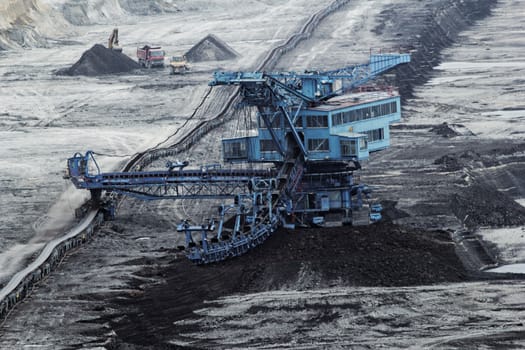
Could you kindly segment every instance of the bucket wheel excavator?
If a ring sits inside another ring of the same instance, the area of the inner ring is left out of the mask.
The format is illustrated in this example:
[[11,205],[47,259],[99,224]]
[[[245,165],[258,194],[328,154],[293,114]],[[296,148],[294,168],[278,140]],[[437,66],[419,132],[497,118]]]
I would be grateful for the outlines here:
[[[370,80],[399,65],[410,62],[410,54],[390,53],[372,54],[368,63],[322,72],[215,72],[210,86],[239,85],[242,101],[238,107],[256,109],[257,135],[222,139],[223,160],[225,164],[253,163],[249,169],[227,168],[215,165],[191,169],[188,163],[168,163],[164,170],[101,173],[92,152],[78,153],[68,160],[68,175],[77,188],[90,190],[93,196],[98,198],[102,192],[134,197],[143,200],[178,199],[222,200],[216,216],[199,225],[193,225],[187,220],[181,221],[176,230],[185,235],[187,258],[199,264],[212,263],[243,254],[264,241],[279,227],[315,226],[331,224],[365,225],[381,219],[381,205],[369,201],[371,189],[358,181],[354,174],[368,158],[370,153],[386,149],[390,143],[389,125],[401,119],[400,95],[392,88],[381,89],[364,87]],[[110,202],[102,206],[110,218],[114,214],[114,204]]]

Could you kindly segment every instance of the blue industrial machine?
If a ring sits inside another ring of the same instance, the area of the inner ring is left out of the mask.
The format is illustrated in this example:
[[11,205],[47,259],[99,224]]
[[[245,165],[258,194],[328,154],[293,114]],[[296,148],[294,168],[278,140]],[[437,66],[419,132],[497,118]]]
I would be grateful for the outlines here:
[[225,162],[275,162],[280,169],[289,168],[280,174],[285,176],[286,186],[283,195],[288,201],[294,220],[304,224],[321,221],[327,213],[338,213],[342,223],[367,223],[368,219],[379,220],[380,214],[377,210],[371,215],[362,215],[363,197],[370,192],[366,185],[355,183],[352,172],[360,168],[360,161],[368,158],[370,152],[385,149],[389,144],[389,124],[400,119],[400,98],[396,91],[390,90],[365,89],[348,94],[343,93],[353,90],[380,74],[400,64],[410,62],[409,54],[373,54],[369,63],[326,72],[288,73],[240,72],[216,72],[210,85],[240,85],[244,105],[258,108],[258,132],[256,136],[222,140]]
[[[400,96],[393,89],[362,88],[366,82],[400,64],[410,62],[409,54],[372,54],[369,63],[331,71],[298,73],[292,72],[267,73],[263,72],[216,72],[210,86],[237,85],[241,87],[242,107],[257,108],[257,136],[222,139],[224,163],[261,163],[261,169],[226,169],[216,166],[185,170],[187,163],[167,163],[167,170],[152,171],[101,173],[91,152],[76,155],[68,160],[69,175],[76,187],[90,190],[96,198],[102,192],[123,194],[146,200],[199,198],[204,199],[232,199],[219,207],[218,225],[214,222],[193,226],[186,221],[181,222],[177,230],[185,233],[189,259],[197,263],[210,263],[242,254],[262,242],[280,225],[292,228],[298,225],[323,225],[327,219],[344,224],[361,225],[380,220],[381,205],[366,203],[370,193],[369,187],[356,181],[352,173],[361,168],[360,161],[368,159],[370,153],[389,147],[389,124],[401,119]],[[202,238],[196,242],[193,237],[194,232],[200,232]],[[94,163],[95,173],[89,173],[89,163]],[[232,224],[226,227],[225,222],[231,218]]]

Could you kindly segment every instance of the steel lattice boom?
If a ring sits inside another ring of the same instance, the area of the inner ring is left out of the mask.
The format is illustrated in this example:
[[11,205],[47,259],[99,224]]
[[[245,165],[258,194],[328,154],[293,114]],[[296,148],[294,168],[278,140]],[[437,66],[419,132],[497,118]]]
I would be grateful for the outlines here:
[[[241,107],[253,106],[257,108],[257,136],[222,140],[224,161],[232,163],[261,163],[261,170],[240,170],[224,169],[219,166],[205,166],[187,171],[188,162],[167,163],[168,170],[102,173],[91,150],[84,155],[76,154],[68,160],[68,176],[77,188],[88,189],[97,197],[103,192],[130,196],[143,200],[172,199],[231,199],[219,207],[219,219],[200,225],[194,225],[184,219],[176,230],[185,233],[188,258],[197,263],[209,263],[240,255],[262,242],[281,224],[294,229],[295,225],[322,225],[328,217],[337,217],[340,223],[357,225],[368,224],[381,218],[379,203],[368,203],[371,191],[368,186],[357,182],[352,173],[361,168],[360,161],[368,159],[369,153],[389,147],[389,124],[400,119],[400,97],[394,90],[357,92],[345,96],[345,91],[361,86],[375,77],[399,65],[410,61],[409,54],[372,54],[368,63],[330,71],[297,73],[293,72],[216,72],[209,86],[240,85],[242,97]],[[110,203],[105,210],[113,216],[114,208]],[[234,219],[228,228],[225,224],[229,218]],[[194,234],[200,234],[200,240],[194,239]],[[270,167],[264,168],[263,163],[269,163]]]

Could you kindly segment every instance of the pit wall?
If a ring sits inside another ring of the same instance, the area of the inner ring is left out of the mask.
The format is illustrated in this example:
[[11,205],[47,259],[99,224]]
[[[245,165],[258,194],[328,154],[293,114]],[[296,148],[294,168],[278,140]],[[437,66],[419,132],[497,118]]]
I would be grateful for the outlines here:
[[[401,23],[399,27],[405,27],[404,32],[410,32],[409,37],[401,46],[411,50],[411,63],[398,67],[394,84],[399,87],[401,98],[405,100],[412,97],[414,87],[424,84],[431,78],[434,67],[440,64],[442,59],[441,54],[442,50],[452,45],[462,31],[468,28],[476,21],[489,16],[493,7],[497,4],[497,0],[445,0],[437,7],[428,12],[422,27],[417,21]],[[456,246],[456,253],[467,270],[475,277],[482,277],[480,272],[486,269],[497,265],[497,258],[480,238],[469,231],[458,231],[451,234]],[[401,32],[401,28],[393,28],[391,32]],[[384,29],[376,29],[377,34],[381,34]]]
[[18,46],[25,47],[41,46],[47,43],[46,37],[57,36],[65,32],[68,24],[64,19],[61,14],[43,1],[39,0],[0,0],[0,50],[5,50],[9,48]]
[[[376,33],[380,35],[389,30],[393,33],[400,32],[406,32],[406,39],[400,43],[401,46],[411,51],[411,63],[398,67],[395,85],[399,87],[400,94],[403,100],[413,97],[413,90],[415,86],[424,84],[430,79],[434,67],[441,63],[441,51],[454,43],[460,33],[476,21],[489,16],[493,7],[497,4],[497,0],[446,0],[426,13],[423,25],[409,18],[399,24],[399,28],[376,28]],[[395,13],[388,12],[384,14],[383,21],[388,22],[388,15],[396,17]],[[400,13],[399,17],[404,18]]]
[[89,1],[83,0],[66,0],[50,2],[46,0],[0,0],[0,51],[18,47],[39,47],[48,45],[50,41],[48,38],[62,38],[75,29],[70,25],[107,24],[112,24],[128,18],[129,14],[146,15],[175,12],[180,10],[171,0],[93,0]]

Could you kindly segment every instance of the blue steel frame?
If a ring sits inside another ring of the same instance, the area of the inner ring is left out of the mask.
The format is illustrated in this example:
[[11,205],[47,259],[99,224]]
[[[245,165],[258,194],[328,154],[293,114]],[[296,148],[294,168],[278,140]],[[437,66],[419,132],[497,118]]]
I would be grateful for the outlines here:
[[[342,154],[332,153],[318,157],[305,146],[305,141],[317,138],[327,138],[331,143],[329,149],[338,149],[332,144],[345,140],[354,141],[358,144],[367,137],[364,133],[375,128],[384,128],[384,141],[351,156],[351,161],[366,158],[369,150],[378,150],[388,146],[388,123],[399,119],[399,97],[391,97],[397,107],[397,113],[367,120],[332,125],[332,115],[365,106],[364,104],[327,111],[315,111],[316,107],[323,105],[325,101],[343,92],[361,85],[378,75],[400,64],[410,62],[409,54],[382,54],[371,55],[369,63],[321,73],[314,72],[298,73],[230,72],[216,72],[209,85],[242,85],[243,104],[257,107],[265,128],[260,128],[258,138],[244,138],[247,153],[258,154],[258,160],[277,161],[281,165],[278,172],[263,170],[237,171],[208,168],[197,170],[183,170],[187,163],[176,164],[168,163],[168,170],[147,172],[125,172],[101,173],[91,150],[84,155],[78,153],[68,160],[69,177],[77,188],[89,189],[94,193],[105,191],[128,195],[145,200],[191,198],[236,198],[233,204],[220,206],[218,234],[208,242],[208,232],[215,230],[214,222],[194,227],[186,221],[178,225],[178,231],[185,232],[188,249],[188,258],[197,263],[209,263],[240,255],[264,241],[275,229],[280,222],[287,225],[287,217],[295,212],[307,213],[311,210],[303,199],[314,191],[318,194],[336,195],[341,196],[340,210],[351,211],[361,209],[363,198],[369,194],[368,185],[354,184],[351,170],[340,175],[328,172],[318,175],[329,177],[332,184],[327,187],[316,181],[311,189],[301,189],[303,177],[316,177],[314,173],[307,174],[308,161],[334,160],[345,160]],[[299,118],[317,113],[328,119],[326,127],[311,130],[305,125],[301,128],[296,128]],[[276,150],[274,159],[261,159],[263,153],[258,148],[260,138],[272,139]],[[228,211],[234,211],[235,223],[230,237],[225,237],[224,220]],[[370,219],[377,220],[381,217],[379,206],[371,207]],[[197,246],[191,234],[196,231],[201,232],[201,244]],[[314,208],[313,212],[331,208],[322,197],[322,209]],[[333,80],[341,80],[341,89],[333,90]],[[89,174],[89,162],[95,164],[96,174]],[[274,124],[279,117],[279,125]]]
[[[224,140],[223,143],[242,142],[249,152],[246,158],[229,159],[225,156],[226,161],[261,161],[265,162],[282,161],[286,158],[287,147],[286,142],[287,135],[291,135],[305,160],[322,160],[345,159],[345,157],[338,157],[336,144],[341,137],[358,140],[365,138],[365,132],[374,128],[385,130],[382,144],[377,143],[370,149],[362,150],[349,159],[366,159],[369,152],[386,148],[389,144],[389,135],[388,126],[390,122],[400,119],[400,111],[392,115],[354,123],[354,135],[336,135],[343,131],[341,127],[331,130],[330,123],[325,130],[317,130],[304,127],[299,131],[295,124],[298,118],[314,114],[325,115],[331,124],[331,112],[323,112],[315,111],[315,107],[323,104],[327,100],[343,92],[360,86],[377,76],[403,63],[410,62],[410,54],[372,54],[368,64],[354,65],[327,72],[311,72],[300,74],[294,72],[280,73],[250,72],[214,72],[214,79],[208,85],[238,85],[242,86],[243,104],[255,106],[259,109],[259,117],[265,125],[259,125],[259,136],[249,138]],[[323,137],[329,139],[331,154],[316,154],[309,151],[305,145],[306,139]],[[273,140],[275,151],[265,152],[260,150],[259,140]],[[374,104],[377,101],[339,110],[343,111]],[[341,80],[341,88],[333,90],[335,80]],[[399,96],[391,97],[399,107]]]

